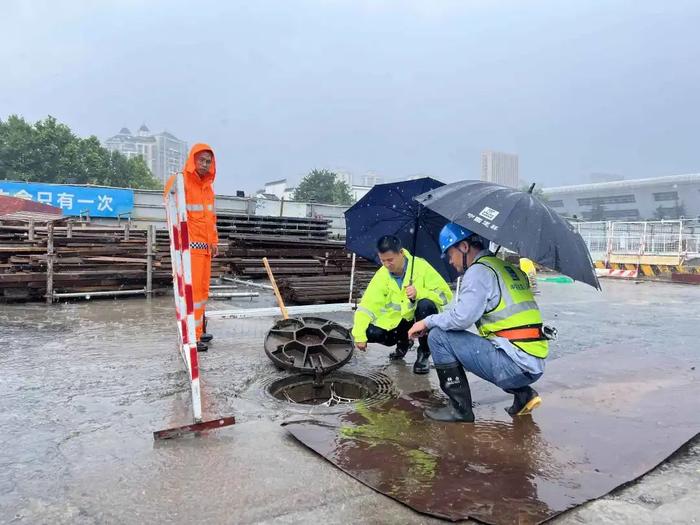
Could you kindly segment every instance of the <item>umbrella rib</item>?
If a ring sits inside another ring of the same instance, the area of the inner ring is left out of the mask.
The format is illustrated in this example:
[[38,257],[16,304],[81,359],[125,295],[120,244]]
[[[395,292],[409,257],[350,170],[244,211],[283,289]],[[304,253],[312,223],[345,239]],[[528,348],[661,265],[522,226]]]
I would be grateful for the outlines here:
[[[402,209],[393,208],[385,205],[377,205],[371,207],[377,207],[384,210],[391,210],[400,215],[413,219],[415,218],[415,214],[407,213]],[[367,209],[366,209],[362,211],[367,211]],[[384,220],[388,220],[386,219],[381,219]]]
[[[404,209],[405,210],[409,210],[413,212],[413,210],[412,203],[408,201],[407,200],[403,195],[402,193],[398,192],[397,192],[399,196],[402,200],[406,207],[402,209],[402,213]],[[416,218],[416,213],[404,213],[404,215],[410,217],[414,219]],[[420,206],[420,204],[417,205]]]

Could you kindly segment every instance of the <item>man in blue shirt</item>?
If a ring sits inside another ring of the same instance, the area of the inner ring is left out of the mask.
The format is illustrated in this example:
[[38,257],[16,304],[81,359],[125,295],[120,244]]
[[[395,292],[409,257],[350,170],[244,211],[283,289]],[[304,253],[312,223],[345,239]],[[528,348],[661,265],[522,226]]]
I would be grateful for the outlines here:
[[[446,408],[425,411],[428,417],[441,421],[473,422],[472,400],[465,369],[494,384],[514,395],[513,405],[506,410],[512,415],[525,415],[541,403],[539,395],[529,386],[542,376],[544,371],[547,343],[543,333],[541,317],[523,272],[496,257],[487,249],[488,241],[452,222],[443,227],[440,237],[441,248],[449,257],[451,265],[460,273],[464,272],[461,287],[451,309],[416,322],[409,331],[409,337],[417,337],[429,331],[428,339],[441,387],[452,403]],[[479,328],[481,336],[467,331],[475,323]]]

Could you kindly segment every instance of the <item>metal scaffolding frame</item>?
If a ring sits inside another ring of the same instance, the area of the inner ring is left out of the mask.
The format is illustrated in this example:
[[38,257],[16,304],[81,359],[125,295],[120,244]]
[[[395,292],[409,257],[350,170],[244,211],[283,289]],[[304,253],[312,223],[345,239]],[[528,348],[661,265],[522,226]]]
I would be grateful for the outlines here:
[[586,243],[593,260],[608,261],[612,255],[661,256],[677,256],[681,262],[700,257],[700,220],[679,220],[643,221],[609,221],[581,222],[573,224]]

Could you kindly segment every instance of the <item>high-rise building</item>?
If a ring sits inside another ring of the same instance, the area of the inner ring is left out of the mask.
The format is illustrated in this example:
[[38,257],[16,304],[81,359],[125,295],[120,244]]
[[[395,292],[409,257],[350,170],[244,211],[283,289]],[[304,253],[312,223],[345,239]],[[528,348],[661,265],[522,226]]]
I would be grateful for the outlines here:
[[518,155],[492,151],[484,151],[481,155],[481,180],[512,187],[518,187],[519,182],[518,169]]
[[182,170],[187,158],[187,143],[180,140],[168,132],[163,132],[156,134],[151,134],[147,126],[143,124],[134,136],[128,128],[122,128],[118,134],[106,140],[104,144],[109,151],[118,151],[127,157],[141,156],[156,179],[165,183],[172,174]]

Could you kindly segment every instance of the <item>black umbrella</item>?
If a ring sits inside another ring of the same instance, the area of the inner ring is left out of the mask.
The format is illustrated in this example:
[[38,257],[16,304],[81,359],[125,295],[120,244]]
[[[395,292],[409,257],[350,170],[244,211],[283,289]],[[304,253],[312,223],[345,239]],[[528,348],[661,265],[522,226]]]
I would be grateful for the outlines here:
[[476,181],[460,181],[427,192],[415,198],[418,202],[456,223],[493,242],[549,268],[599,289],[599,284],[588,249],[583,239],[566,220],[532,194],[488,182]]
[[396,235],[412,254],[425,259],[449,282],[456,275],[446,261],[442,259],[439,244],[439,233],[447,220],[442,216],[425,208],[413,199],[418,195],[444,185],[441,181],[426,177],[420,179],[376,185],[363,197],[345,212],[346,228],[346,248],[364,258],[379,263],[376,247],[377,240],[384,235]]

